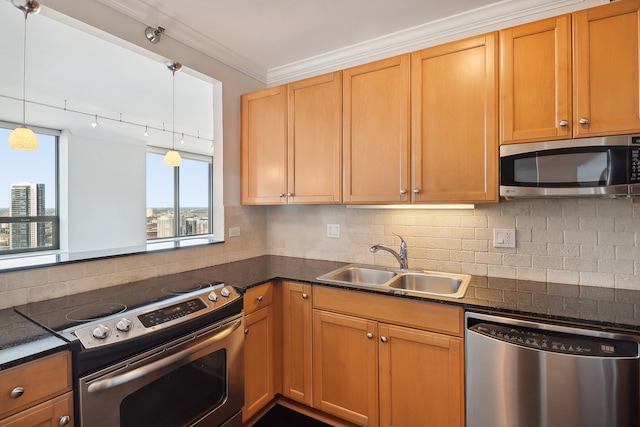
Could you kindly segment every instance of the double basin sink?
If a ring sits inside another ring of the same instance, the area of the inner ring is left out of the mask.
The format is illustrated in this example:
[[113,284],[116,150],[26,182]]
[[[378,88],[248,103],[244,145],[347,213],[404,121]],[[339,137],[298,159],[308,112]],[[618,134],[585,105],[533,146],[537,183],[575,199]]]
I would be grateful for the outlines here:
[[323,282],[392,292],[405,295],[434,295],[455,298],[463,298],[471,278],[470,275],[425,271],[406,270],[355,264],[350,264],[316,278]]

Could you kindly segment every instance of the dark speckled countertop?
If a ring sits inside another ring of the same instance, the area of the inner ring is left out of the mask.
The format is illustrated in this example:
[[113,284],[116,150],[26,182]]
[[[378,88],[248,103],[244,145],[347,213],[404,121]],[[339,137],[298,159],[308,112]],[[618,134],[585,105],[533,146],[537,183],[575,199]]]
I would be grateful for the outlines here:
[[7,369],[66,348],[68,347],[68,343],[54,336],[44,329],[21,316],[11,309],[2,309],[0,313],[0,371]]
[[[355,290],[361,292],[386,293],[392,298],[412,298],[462,306],[467,310],[486,311],[511,315],[531,317],[600,328],[609,328],[640,333],[640,291],[551,283],[473,276],[464,298],[457,299],[434,296],[417,297],[394,295],[393,291]],[[230,285],[245,289],[276,279],[288,279],[322,286],[345,287],[320,283],[316,278],[349,263],[278,256],[262,256],[186,272],[191,277],[200,277],[204,281],[223,281]],[[9,309],[0,311],[0,370],[64,347],[66,343],[54,337]],[[86,294],[93,297],[93,293],[117,291],[120,287],[130,287],[134,284],[125,284],[105,290],[92,291]],[[83,300],[83,294],[66,297],[75,300]]]
[[[461,305],[469,310],[489,311],[572,323],[640,332],[640,291],[542,282],[473,276],[464,298],[458,299],[434,296],[426,296],[422,299],[450,304]],[[318,282],[317,277],[348,264],[348,263],[276,256],[264,256],[203,269],[196,271],[205,277],[214,278],[242,288],[247,288],[273,279],[280,278],[337,287]],[[399,298],[417,298],[415,297],[392,295]]]

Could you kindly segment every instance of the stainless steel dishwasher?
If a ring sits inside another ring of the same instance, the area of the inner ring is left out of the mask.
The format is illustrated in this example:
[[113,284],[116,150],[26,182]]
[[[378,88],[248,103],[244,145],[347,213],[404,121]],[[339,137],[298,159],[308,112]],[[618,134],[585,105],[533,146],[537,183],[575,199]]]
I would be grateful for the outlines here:
[[514,318],[467,312],[465,316],[466,409],[467,427],[638,427],[640,423],[639,336],[564,326]]

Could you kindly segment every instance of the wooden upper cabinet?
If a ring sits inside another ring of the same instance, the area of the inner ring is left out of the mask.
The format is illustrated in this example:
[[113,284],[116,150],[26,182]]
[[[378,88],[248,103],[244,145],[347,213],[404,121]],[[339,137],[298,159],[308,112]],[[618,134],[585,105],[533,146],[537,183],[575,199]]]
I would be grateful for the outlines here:
[[304,204],[321,203],[329,204],[341,203],[342,185],[342,71],[329,74],[293,83],[288,86],[288,178],[287,195],[288,203]]
[[422,50],[412,54],[412,142],[413,175],[411,192],[415,202],[494,202],[498,200],[498,133],[498,79],[497,32]]
[[286,86],[280,86],[243,95],[241,99],[241,189],[241,204],[275,204],[286,203],[287,169],[287,95]]
[[348,69],[343,72],[344,83],[343,92],[343,136],[344,188],[343,199],[344,203],[398,203],[409,202],[409,131],[410,109],[410,55],[406,54]]
[[622,0],[616,2],[578,12],[573,14],[574,86],[574,113],[573,134],[577,137],[622,133],[640,132],[639,55],[639,40],[640,0]]
[[571,39],[571,14],[519,26],[500,31],[500,100],[501,128],[501,143],[512,143],[570,138],[572,134]]

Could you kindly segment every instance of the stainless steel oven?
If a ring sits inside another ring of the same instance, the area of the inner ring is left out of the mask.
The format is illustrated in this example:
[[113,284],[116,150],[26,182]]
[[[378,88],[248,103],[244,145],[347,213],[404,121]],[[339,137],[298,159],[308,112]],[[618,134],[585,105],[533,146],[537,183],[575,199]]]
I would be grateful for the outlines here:
[[211,282],[201,276],[184,273],[125,284],[121,287],[107,288],[16,308],[19,312],[53,331],[71,343],[75,389],[75,425],[82,427],[238,427],[242,426],[241,409],[244,403],[244,320],[242,312],[243,300],[239,290],[220,282]]
[[[79,379],[80,425],[96,427],[103,426],[137,427],[144,426],[165,427],[186,426],[242,426],[239,409],[243,404],[243,388],[229,386],[243,383],[242,353],[244,336],[243,317],[239,315],[225,321],[108,367]],[[234,420],[228,424],[223,424],[234,416]]]

